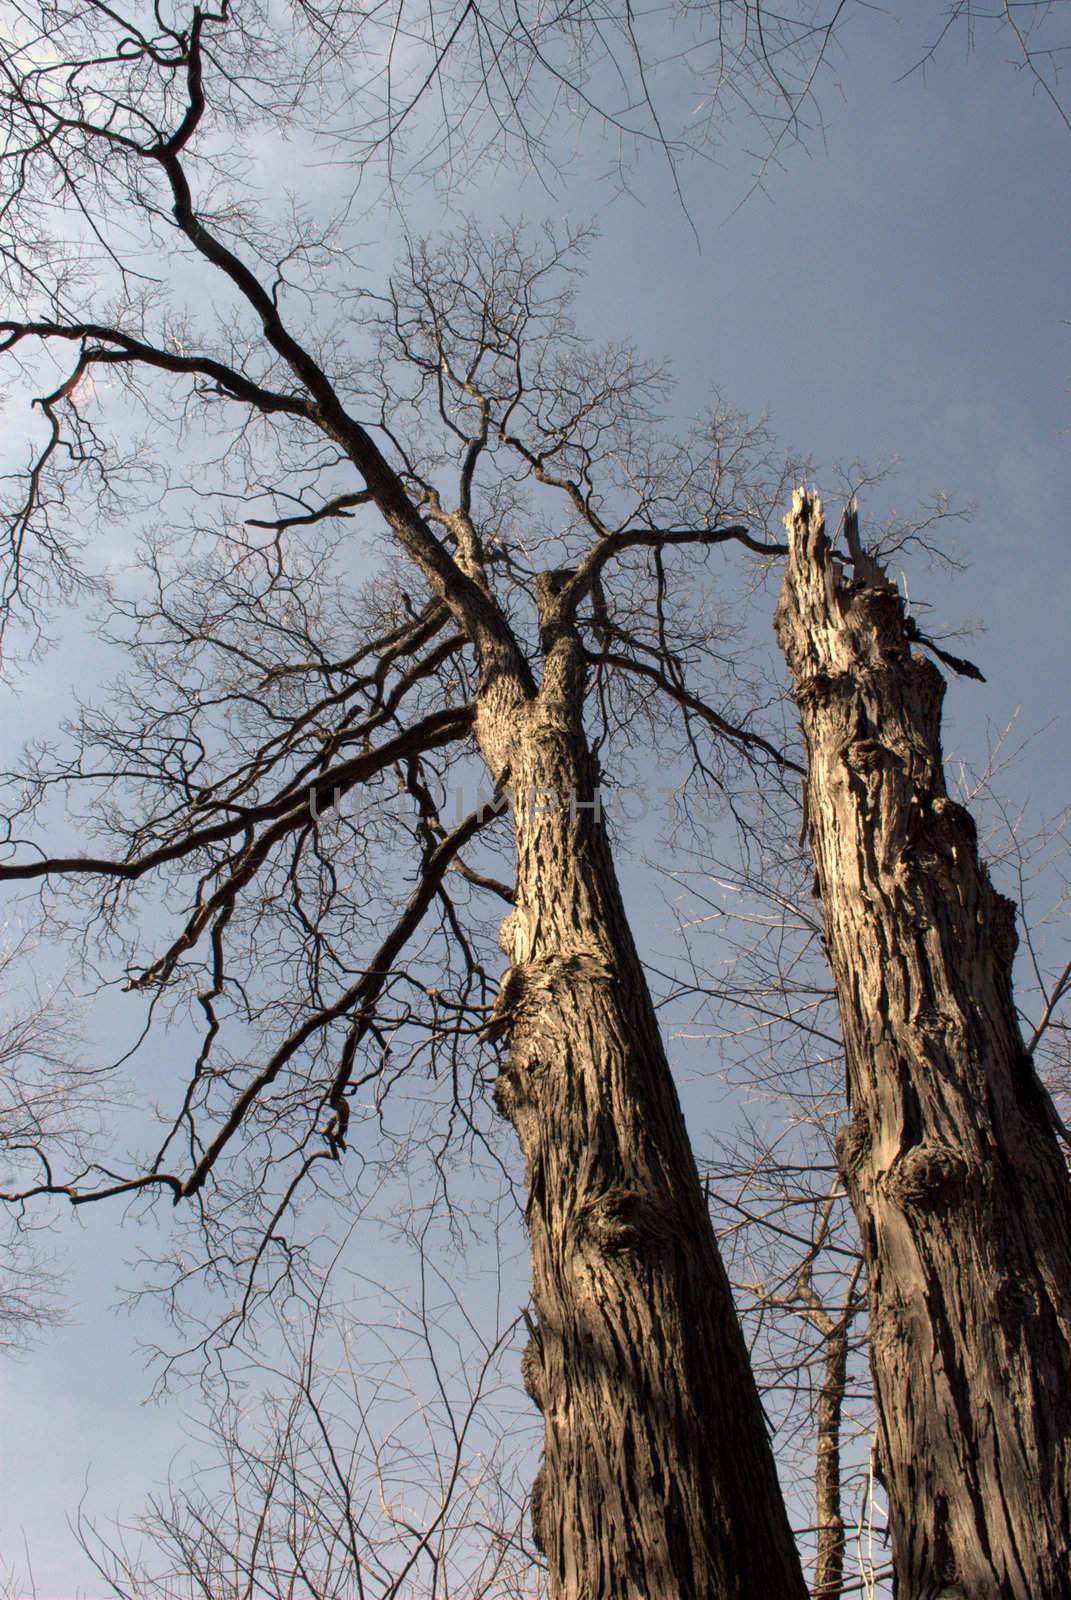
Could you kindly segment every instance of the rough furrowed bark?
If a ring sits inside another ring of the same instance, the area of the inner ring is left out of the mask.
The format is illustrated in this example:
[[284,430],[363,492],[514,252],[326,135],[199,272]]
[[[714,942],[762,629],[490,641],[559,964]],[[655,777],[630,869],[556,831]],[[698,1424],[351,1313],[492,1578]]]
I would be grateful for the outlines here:
[[545,1419],[545,1453],[533,1496],[533,1531],[547,1559],[554,1600],[800,1600],[806,1592],[783,1505],[763,1418],[646,983],[627,924],[602,821],[591,811],[596,768],[579,730],[579,644],[567,639],[548,667],[540,694],[515,711],[508,736],[518,850],[517,906],[501,930],[510,965],[491,1027],[509,1036],[509,1056],[496,1088],[498,1106],[517,1131],[527,1164],[535,1323],[523,1364],[526,1386]]
[[778,638],[792,672],[809,759],[806,813],[829,956],[841,1010],[853,1118],[838,1138],[838,1157],[860,1226],[868,1273],[873,1368],[879,1411],[878,1464],[889,1498],[899,1600],[1064,1600],[1071,1595],[1071,1190],[1049,1102],[1023,1046],[1013,1002],[1014,907],[995,892],[979,859],[972,818],[946,794],[940,745],[941,673],[912,649],[902,601],[875,562],[857,554],[852,581],[830,549],[817,500],[800,492],[788,520],[790,558],[777,614]]

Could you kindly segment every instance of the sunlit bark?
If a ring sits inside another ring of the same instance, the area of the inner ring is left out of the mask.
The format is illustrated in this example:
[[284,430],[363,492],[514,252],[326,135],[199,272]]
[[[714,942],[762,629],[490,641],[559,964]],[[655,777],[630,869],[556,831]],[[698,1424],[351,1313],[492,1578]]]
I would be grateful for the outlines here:
[[565,626],[550,646],[541,693],[518,709],[506,742],[516,792],[517,906],[502,928],[510,963],[495,1025],[508,1030],[510,1053],[496,1092],[499,1106],[516,1128],[526,1158],[536,1326],[525,1360],[526,1386],[545,1416],[545,1454],[535,1495],[534,1532],[549,1561],[553,1594],[569,1600],[652,1600],[656,1597],[779,1597],[805,1594],[753,1380],[650,997],[624,912],[602,821],[591,807],[598,776],[581,730],[583,655],[577,633]]
[[848,529],[854,576],[832,552],[817,499],[800,492],[788,520],[790,553],[777,619],[778,637],[791,669],[808,751],[807,828],[815,860],[827,948],[840,1004],[853,1117],[837,1141],[840,1165],[858,1217],[868,1272],[873,1367],[879,1411],[878,1466],[889,1495],[898,1594],[902,1600],[1054,1600],[1071,1594],[1071,1195],[1051,1105],[1022,1042],[1012,998],[1014,907],[995,892],[979,859],[973,820],[946,794],[940,744],[941,672],[911,649],[912,632],[896,589]]

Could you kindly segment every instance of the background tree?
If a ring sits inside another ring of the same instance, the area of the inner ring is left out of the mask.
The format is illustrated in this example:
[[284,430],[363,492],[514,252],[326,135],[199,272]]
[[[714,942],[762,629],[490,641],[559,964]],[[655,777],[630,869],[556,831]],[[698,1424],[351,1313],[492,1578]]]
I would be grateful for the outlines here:
[[[45,1175],[56,1165],[85,1160],[93,1148],[107,1098],[108,1070],[80,1065],[82,1046],[74,1008],[59,982],[49,986],[33,972],[36,944],[25,934],[0,951],[0,979],[4,994],[4,1009],[0,1017],[0,1159],[5,1187],[31,1161]],[[0,1255],[0,1350],[21,1351],[41,1332],[63,1316],[60,1274],[49,1266],[39,1233],[42,1219],[26,1208],[5,1207]]]
[[868,1367],[865,1283],[857,1229],[837,1167],[833,1138],[844,1117],[844,1063],[835,996],[821,946],[821,922],[811,895],[814,868],[801,847],[799,795],[759,790],[741,805],[749,824],[740,849],[716,861],[717,836],[678,853],[694,863],[670,872],[687,966],[673,990],[686,1014],[677,1031],[707,1041],[737,1107],[733,1121],[700,1164],[742,1320],[812,1594],[830,1600],[843,1594],[882,1592],[889,1573],[882,1515],[871,1504],[870,1473],[873,1403]]
[[[249,1358],[231,1370],[225,1395],[218,1393],[197,1438],[196,1474],[177,1473],[139,1516],[108,1532],[80,1509],[80,1538],[109,1591],[121,1596],[181,1600],[206,1594],[220,1600],[350,1600],[355,1596],[463,1595],[526,1599],[546,1592],[542,1562],[529,1537],[526,1434],[534,1422],[533,1410],[510,1376],[524,1320],[475,1327],[459,1290],[420,1237],[395,1243],[412,1262],[412,1286],[406,1294],[337,1263],[298,1320],[275,1308],[276,1356]],[[484,1424],[488,1408],[500,1424],[494,1434]]]

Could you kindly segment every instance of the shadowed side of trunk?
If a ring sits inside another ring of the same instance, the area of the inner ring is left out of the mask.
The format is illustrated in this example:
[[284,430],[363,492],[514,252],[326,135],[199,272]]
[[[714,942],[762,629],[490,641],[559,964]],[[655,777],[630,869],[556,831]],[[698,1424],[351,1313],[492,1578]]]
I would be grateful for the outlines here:
[[493,1026],[509,1034],[509,1058],[497,1085],[497,1103],[515,1127],[526,1159],[536,1325],[524,1361],[525,1385],[545,1416],[545,1452],[534,1495],[533,1521],[557,1600],[802,1600],[805,1590],[747,1357],[644,976],[628,927],[602,821],[590,808],[597,775],[580,728],[582,662],[578,642],[567,632],[548,655],[543,688],[512,720],[509,742],[518,852],[517,907],[503,925],[503,946],[511,960]]
[[777,616],[778,638],[792,672],[808,754],[807,825],[816,865],[827,949],[839,999],[854,1116],[837,1141],[840,1164],[859,1222],[868,1272],[873,1368],[879,1411],[879,1466],[889,1496],[899,1600],[1065,1600],[1071,1592],[1071,1194],[1049,1102],[1023,1046],[1011,993],[1015,909],[995,892],[979,859],[973,820],[946,793],[939,740],[944,680],[932,662],[912,653],[903,604],[875,561],[856,553],[853,582],[832,553],[817,500],[800,492],[788,520],[790,554]]

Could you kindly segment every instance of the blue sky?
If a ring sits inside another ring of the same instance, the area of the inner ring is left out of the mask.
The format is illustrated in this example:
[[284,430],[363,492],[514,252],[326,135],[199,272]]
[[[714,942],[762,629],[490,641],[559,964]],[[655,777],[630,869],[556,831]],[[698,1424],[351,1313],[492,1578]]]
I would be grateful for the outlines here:
[[[953,575],[912,568],[911,586],[943,627],[969,620],[985,628],[962,649],[982,666],[989,683],[954,681],[948,694],[947,750],[980,766],[993,735],[1015,718],[1020,738],[1038,733],[1003,785],[1040,820],[1066,803],[1068,646],[1067,475],[1067,159],[1071,143],[1051,109],[1008,64],[1008,39],[980,32],[972,55],[951,39],[928,74],[896,81],[917,55],[925,21],[918,8],[904,23],[873,11],[852,17],[824,97],[825,137],[793,150],[748,199],[752,166],[731,127],[716,161],[683,171],[687,217],[652,154],[635,165],[632,196],[611,199],[596,179],[603,161],[592,131],[575,168],[550,197],[537,182],[502,175],[459,202],[484,222],[548,215],[600,228],[579,309],[592,336],[631,339],[653,358],[669,357],[681,384],[675,408],[685,417],[701,408],[711,383],[735,406],[768,413],[781,441],[813,459],[818,482],[831,481],[836,463],[901,461],[898,473],[877,491],[874,514],[906,513],[938,489],[978,509],[958,536],[970,569]],[[69,1265],[70,1320],[30,1354],[0,1368],[8,1481],[0,1519],[0,1551],[21,1568],[23,1536],[32,1555],[38,1600],[100,1594],[66,1527],[86,1488],[95,1511],[135,1510],[183,1442],[182,1403],[144,1404],[152,1381],[134,1347],[156,1332],[150,1313],[131,1319],[113,1309],[124,1261],[139,1244],[118,1214],[96,1209],[77,1226],[61,1224],[55,1242]],[[27,732],[30,700],[9,700],[2,735],[8,750]],[[62,649],[42,669],[58,694],[84,670]],[[427,194],[410,211],[414,232],[440,228],[448,208]],[[372,261],[392,255],[389,223],[378,221]]]

